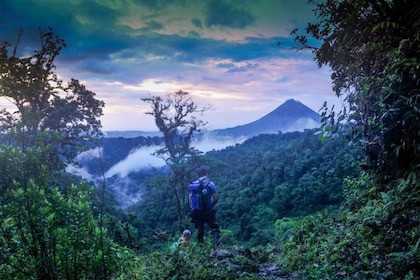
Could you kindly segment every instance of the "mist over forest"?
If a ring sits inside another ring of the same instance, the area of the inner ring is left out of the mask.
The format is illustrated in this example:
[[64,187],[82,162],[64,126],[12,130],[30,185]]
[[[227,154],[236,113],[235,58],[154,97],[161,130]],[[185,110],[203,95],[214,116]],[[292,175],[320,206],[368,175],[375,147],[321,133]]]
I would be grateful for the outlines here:
[[[102,139],[99,145],[79,154],[76,159],[79,164],[68,164],[66,170],[91,182],[98,187],[106,180],[107,188],[114,193],[116,199],[124,209],[140,201],[145,185],[138,173],[146,174],[160,169],[165,170],[166,162],[153,153],[164,147],[164,138],[157,132],[144,132],[138,131],[118,132],[114,131]],[[203,153],[220,150],[240,144],[250,138],[268,131],[277,133],[299,131],[320,127],[319,115],[300,102],[290,99],[280,105],[274,110],[256,121],[231,128],[221,129],[213,131],[203,131],[194,135],[191,144],[194,148]],[[109,137],[110,134],[119,137]]]

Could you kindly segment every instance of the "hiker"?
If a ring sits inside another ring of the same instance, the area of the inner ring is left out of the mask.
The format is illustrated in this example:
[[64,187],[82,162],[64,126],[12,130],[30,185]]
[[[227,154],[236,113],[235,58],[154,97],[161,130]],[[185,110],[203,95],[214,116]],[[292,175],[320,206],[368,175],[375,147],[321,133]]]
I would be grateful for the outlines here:
[[173,252],[178,252],[182,254],[183,254],[186,252],[181,249],[187,249],[189,246],[189,240],[191,236],[192,235],[190,230],[186,229],[185,231],[184,229],[182,236],[175,242],[171,244],[170,250]]
[[186,229],[187,230],[184,230],[182,235],[178,240],[178,246],[181,247],[189,247],[189,240],[192,234],[190,230]]
[[197,173],[198,180],[190,182],[189,187],[189,196],[191,211],[191,219],[197,230],[197,239],[199,243],[203,243],[204,239],[204,226],[206,222],[211,230],[214,239],[214,243],[217,247],[220,242],[220,228],[215,216],[216,212],[213,208],[216,204],[218,200],[218,196],[215,184],[208,178],[206,169],[199,169]]

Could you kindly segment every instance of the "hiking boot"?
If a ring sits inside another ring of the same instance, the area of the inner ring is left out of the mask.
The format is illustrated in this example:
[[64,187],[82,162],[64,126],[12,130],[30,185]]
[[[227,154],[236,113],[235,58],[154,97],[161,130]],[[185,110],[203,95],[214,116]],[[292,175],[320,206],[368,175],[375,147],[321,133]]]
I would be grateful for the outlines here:
[[220,245],[220,232],[217,230],[216,230],[212,232],[212,234],[214,238],[214,243],[216,247]]

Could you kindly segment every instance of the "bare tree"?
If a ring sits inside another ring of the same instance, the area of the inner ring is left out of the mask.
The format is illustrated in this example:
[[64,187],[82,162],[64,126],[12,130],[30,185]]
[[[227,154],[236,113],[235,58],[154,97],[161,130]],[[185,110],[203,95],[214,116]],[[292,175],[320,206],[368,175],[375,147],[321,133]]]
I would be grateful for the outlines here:
[[192,100],[189,93],[181,90],[167,95],[163,98],[158,96],[154,96],[147,98],[141,100],[151,105],[151,111],[145,113],[153,116],[159,131],[163,133],[165,146],[154,153],[157,157],[162,158],[170,168],[172,172],[169,184],[175,197],[179,224],[180,231],[186,223],[183,205],[186,205],[185,185],[188,181],[191,170],[192,163],[199,161],[201,153],[191,145],[193,139],[194,133],[199,132],[203,129],[206,123],[195,116],[201,115],[210,108],[206,107],[199,108]]

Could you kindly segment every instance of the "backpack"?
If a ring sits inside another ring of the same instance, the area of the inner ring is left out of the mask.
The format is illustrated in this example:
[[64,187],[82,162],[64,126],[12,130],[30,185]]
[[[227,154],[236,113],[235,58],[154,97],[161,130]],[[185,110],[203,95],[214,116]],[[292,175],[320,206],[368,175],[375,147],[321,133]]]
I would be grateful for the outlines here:
[[209,186],[210,182],[209,180],[205,186],[201,180],[200,183],[198,190],[198,203],[199,209],[204,210],[211,210],[212,208],[211,198],[213,191]]

